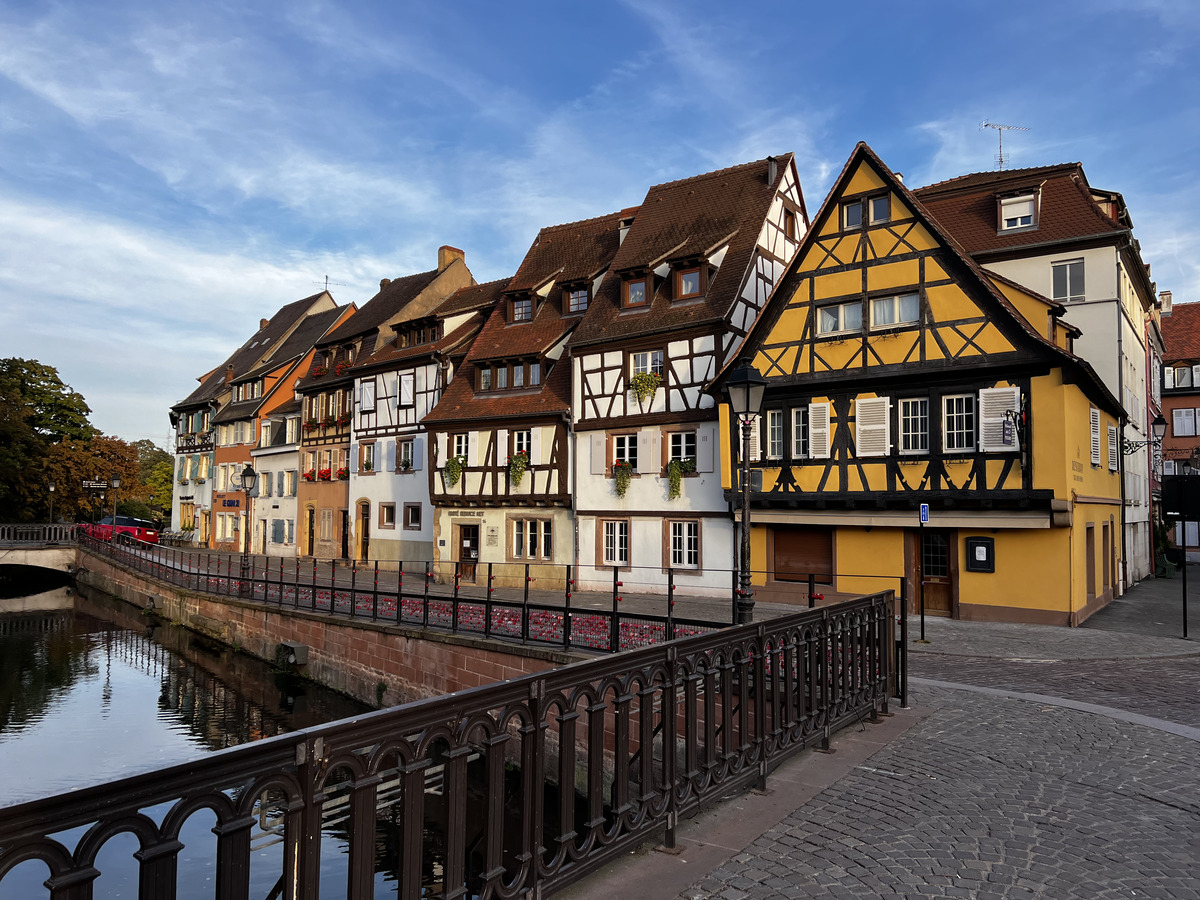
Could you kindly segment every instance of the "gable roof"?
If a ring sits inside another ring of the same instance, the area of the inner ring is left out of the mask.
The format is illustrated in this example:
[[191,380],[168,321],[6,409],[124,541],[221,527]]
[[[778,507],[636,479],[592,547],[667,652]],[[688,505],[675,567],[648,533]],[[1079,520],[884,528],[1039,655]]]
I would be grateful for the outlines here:
[[[1094,198],[1080,162],[1034,168],[970,174],[912,191],[945,230],[953,234],[971,255],[1051,243],[1100,237],[1115,238],[1128,232],[1127,215],[1119,195],[1110,194],[1117,216],[1108,216]],[[998,232],[998,196],[1040,192],[1037,227],[1007,232]]]
[[[770,206],[794,158],[789,152],[774,158],[775,178],[769,182],[770,158],[651,187],[643,200],[601,286],[579,328],[572,337],[572,346],[627,338],[653,332],[672,330],[725,319],[734,305]],[[663,291],[657,289],[645,309],[630,311],[621,309],[621,272],[645,270],[664,262],[698,259],[728,245],[728,249],[701,302],[673,303]]]
[[1020,313],[991,280],[992,273],[985,272],[953,235],[941,227],[914,192],[906,187],[865,142],[859,142],[836,179],[793,260],[768,300],[764,310],[749,331],[737,353],[706,387],[710,393],[717,392],[732,369],[751,358],[764,337],[775,325],[804,275],[800,275],[800,266],[822,233],[831,215],[838,214],[840,199],[852,177],[864,161],[872,168],[888,189],[898,194],[916,218],[948,251],[951,263],[958,265],[961,278],[977,289],[977,294],[995,307],[985,311],[999,315],[992,321],[1010,334],[1018,332],[1024,336],[1026,345],[1051,355],[1058,364],[1070,368],[1079,376],[1086,391],[1114,415],[1123,417],[1121,406],[1088,363],[1074,354],[1058,346],[1044,336]]
[[377,294],[352,316],[319,342],[320,347],[352,340],[375,330],[395,315],[426,288],[441,273],[437,268],[429,271],[406,276],[396,279],[381,287]]
[[340,306],[307,316],[285,340],[279,344],[266,360],[236,380],[244,380],[256,377],[298,359],[308,352],[349,308],[353,315],[354,305]]
[[1200,302],[1178,303],[1172,305],[1170,314],[1161,316],[1161,328],[1164,346],[1164,362],[1200,362]]

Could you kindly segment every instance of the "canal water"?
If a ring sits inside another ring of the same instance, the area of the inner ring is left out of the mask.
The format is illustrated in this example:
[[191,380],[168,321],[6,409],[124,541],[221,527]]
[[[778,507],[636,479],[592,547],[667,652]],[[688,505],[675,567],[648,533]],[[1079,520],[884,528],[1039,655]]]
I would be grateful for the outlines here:
[[[179,628],[142,615],[138,609],[106,595],[60,582],[55,586],[27,580],[0,584],[0,817],[4,807],[191,760],[216,750],[355,715],[369,708],[353,699],[273,669],[265,663]],[[23,863],[0,883],[0,900],[46,896],[44,864]],[[137,896],[135,867],[119,865],[112,879],[107,872],[96,883],[96,897]],[[180,880],[180,897],[213,897],[212,871],[199,870]],[[131,849],[114,845],[113,854],[121,855]]]

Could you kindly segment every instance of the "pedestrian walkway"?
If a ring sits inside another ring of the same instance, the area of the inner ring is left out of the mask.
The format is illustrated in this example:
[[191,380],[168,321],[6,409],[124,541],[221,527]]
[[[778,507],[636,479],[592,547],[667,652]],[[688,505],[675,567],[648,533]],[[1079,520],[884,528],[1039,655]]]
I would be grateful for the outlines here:
[[746,794],[707,811],[681,826],[676,856],[645,847],[558,896],[579,900],[619,896],[727,900],[815,897],[1125,898],[1134,897],[1200,898],[1194,865],[1200,851],[1200,642],[1180,638],[1179,604],[1181,579],[1144,582],[1079,629],[927,620],[927,644],[910,643],[910,709],[837,735],[831,756],[808,751],[771,773],[768,795]]

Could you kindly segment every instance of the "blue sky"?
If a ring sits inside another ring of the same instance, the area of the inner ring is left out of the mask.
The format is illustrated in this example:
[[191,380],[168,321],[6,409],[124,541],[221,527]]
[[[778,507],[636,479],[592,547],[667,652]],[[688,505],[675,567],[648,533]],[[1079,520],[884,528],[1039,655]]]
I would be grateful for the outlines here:
[[982,119],[1031,129],[1005,134],[1009,168],[1081,160],[1093,186],[1124,192],[1152,276],[1179,301],[1200,299],[1200,184],[1193,159],[1200,137],[1200,5],[1188,0],[1128,0],[876,3],[326,3],[0,2],[0,357],[21,356],[51,364],[93,407],[93,422],[106,433],[168,445],[168,409],[282,305],[318,291],[326,275],[338,302],[366,302],[382,279],[433,268],[439,244],[459,246],[480,282],[512,274],[539,227],[605,213],[640,202],[648,185],[793,150],[812,215],[858,139],[867,141],[912,187],[995,166],[996,132],[979,128]]

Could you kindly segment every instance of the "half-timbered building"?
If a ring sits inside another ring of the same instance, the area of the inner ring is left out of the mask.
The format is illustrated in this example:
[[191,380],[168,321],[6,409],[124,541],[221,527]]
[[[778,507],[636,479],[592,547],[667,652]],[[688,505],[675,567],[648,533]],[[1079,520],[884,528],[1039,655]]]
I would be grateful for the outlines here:
[[[811,575],[839,592],[893,589],[905,578],[913,611],[923,598],[927,612],[959,617],[1078,624],[1112,597],[1120,559],[1121,487],[1119,473],[1121,405],[1090,365],[1070,350],[1079,331],[1062,323],[1063,304],[981,269],[865,144],[857,145],[769,305],[739,354],[768,380],[751,447],[752,577],[759,598],[792,595]],[[723,405],[724,460],[740,461],[741,433]],[[741,491],[730,466],[721,475],[732,501]],[[920,505],[928,504],[928,524],[920,524]],[[718,392],[732,365],[713,386]]]
[[1157,330],[1157,292],[1134,236],[1131,215],[1120,192],[1091,187],[1080,163],[967,174],[914,191],[931,215],[981,266],[1065,305],[1064,320],[1082,330],[1073,350],[1092,365],[1111,393],[1121,401],[1125,417],[1124,438],[1141,449],[1119,458],[1123,487],[1122,570],[1117,577],[1117,589],[1151,575],[1151,515],[1149,422],[1146,400],[1148,368],[1153,367],[1155,337],[1147,338],[1147,329]]
[[613,568],[621,569],[634,589],[661,590],[674,572],[691,591],[729,591],[728,576],[711,578],[712,570],[730,571],[734,557],[731,512],[717,473],[718,416],[713,399],[702,390],[734,352],[755,321],[796,250],[807,227],[807,214],[791,153],[650,188],[641,206],[619,216],[620,246],[570,342],[573,385],[571,408],[574,430],[579,576],[586,584],[611,580]]
[[433,561],[434,516],[429,493],[428,439],[423,421],[459,370],[476,336],[492,312],[507,281],[498,281],[462,288],[431,310],[410,302],[391,324],[392,338],[378,350],[355,365],[356,406],[350,469],[350,493],[354,510],[354,545],[356,558],[421,562]]
[[621,214],[543,228],[512,278],[506,284],[486,324],[474,342],[463,369],[425,421],[431,437],[431,489],[435,512],[435,549],[439,563],[456,565],[461,578],[476,579],[479,565],[500,563],[497,579],[512,579],[528,564],[541,574],[541,588],[562,580],[565,565],[574,563],[574,531],[571,511],[573,490],[569,448],[571,363],[565,354],[568,338],[586,316],[619,243]]
[[295,386],[302,403],[300,462],[301,470],[298,499],[300,517],[298,555],[325,558],[350,558],[355,551],[349,485],[352,460],[352,433],[357,363],[380,350],[393,336],[393,325],[409,316],[409,309],[417,314],[426,314],[455,292],[474,283],[461,250],[443,245],[438,252],[438,268],[394,280],[382,279],[379,292],[351,317],[318,343],[312,365]]

